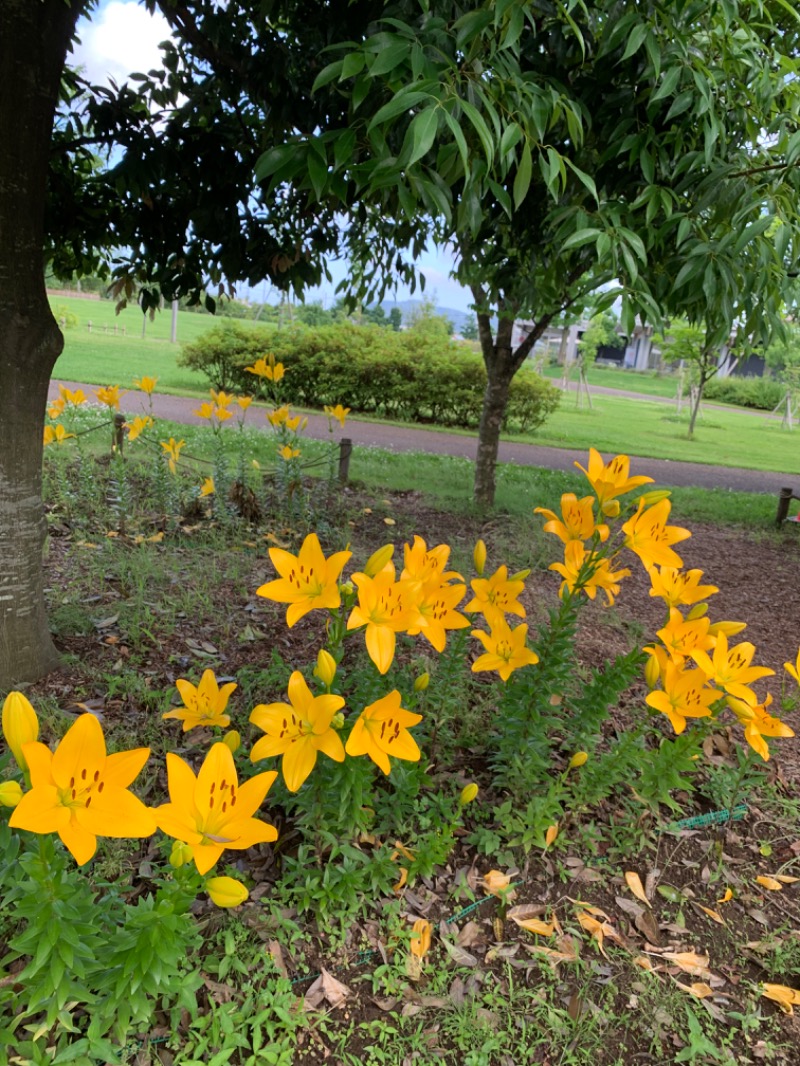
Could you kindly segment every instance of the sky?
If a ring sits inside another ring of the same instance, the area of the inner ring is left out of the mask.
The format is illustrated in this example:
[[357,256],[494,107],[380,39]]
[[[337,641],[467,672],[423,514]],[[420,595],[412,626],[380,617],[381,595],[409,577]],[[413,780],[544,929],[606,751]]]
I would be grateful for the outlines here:
[[[160,66],[159,43],[169,37],[169,26],[161,14],[151,15],[135,0],[101,0],[89,20],[83,19],[77,28],[81,42],[75,52],[75,62],[83,66],[91,80],[101,84],[111,77],[120,84],[130,73]],[[470,310],[471,294],[449,276],[452,261],[445,252],[432,249],[420,258],[418,265],[426,280],[424,296],[433,298],[438,305],[464,311]],[[306,301],[319,300],[328,305],[335,300],[335,284],[347,275],[347,264],[334,261],[329,264],[335,283],[307,290]],[[403,285],[387,294],[386,300],[420,299],[419,288],[414,295]],[[274,302],[277,293],[266,285],[267,300]],[[255,298],[263,299],[264,287],[259,287],[250,294]]]

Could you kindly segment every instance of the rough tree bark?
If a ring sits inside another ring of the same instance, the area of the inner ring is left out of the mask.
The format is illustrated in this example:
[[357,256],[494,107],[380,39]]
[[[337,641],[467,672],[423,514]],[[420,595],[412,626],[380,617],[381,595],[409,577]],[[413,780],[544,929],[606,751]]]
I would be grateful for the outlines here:
[[43,264],[45,198],[54,118],[67,50],[82,5],[64,0],[2,0],[0,7],[0,267],[0,693],[21,682],[35,680],[57,664],[57,655],[48,630],[44,600],[42,560],[45,526],[41,491],[42,437],[49,377],[64,342],[47,302]]
[[[490,508],[494,503],[496,488],[496,468],[501,430],[508,402],[511,381],[551,321],[552,315],[543,315],[516,350],[512,349],[513,316],[509,309],[501,305],[497,334],[492,333],[490,314],[480,311],[477,316],[482,355],[487,373],[487,383],[481,415],[475,473],[474,501],[481,508]],[[479,288],[472,289],[477,307],[485,307],[487,300]]]

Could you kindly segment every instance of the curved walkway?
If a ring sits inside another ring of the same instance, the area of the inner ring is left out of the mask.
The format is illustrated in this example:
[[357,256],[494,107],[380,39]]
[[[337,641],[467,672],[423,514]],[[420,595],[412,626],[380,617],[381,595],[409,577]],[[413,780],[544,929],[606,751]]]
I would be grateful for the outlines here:
[[[775,494],[784,486],[794,487],[800,496],[800,476],[778,472],[768,472],[633,456],[637,473],[653,477],[658,484],[677,487],[719,488],[734,491]],[[476,436],[450,433],[362,420],[350,417],[347,422],[346,436],[352,439],[354,446],[365,446],[401,452],[417,452],[456,456],[475,460]],[[575,460],[586,464],[587,452],[520,443],[501,441],[498,461],[572,472]],[[204,422],[193,413],[202,401],[194,398],[153,394],[153,411],[158,417],[189,425],[199,425]],[[329,440],[328,420],[324,415],[308,415],[307,434],[316,439]],[[140,413],[147,408],[143,394],[133,391],[127,394],[131,402],[127,408],[128,413]],[[85,391],[92,387],[79,383],[50,381],[50,397],[57,397],[59,382],[72,389],[82,387]]]

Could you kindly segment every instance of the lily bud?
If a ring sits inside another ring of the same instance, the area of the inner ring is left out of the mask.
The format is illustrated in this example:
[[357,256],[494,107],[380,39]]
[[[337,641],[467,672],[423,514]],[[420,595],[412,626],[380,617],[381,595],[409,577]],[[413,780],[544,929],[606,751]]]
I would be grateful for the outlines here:
[[637,503],[641,503],[646,507],[656,504],[662,500],[671,496],[671,490],[663,489],[657,489],[646,493],[639,497]]
[[704,616],[708,611],[708,603],[698,603],[690,609],[687,615],[687,620],[694,620]]
[[326,649],[320,649],[317,659],[317,663],[313,673],[318,678],[329,688],[332,684],[335,677],[337,665],[332,655]]
[[481,538],[475,544],[473,555],[474,566],[479,576],[483,575],[485,567],[487,555],[487,551],[485,543]]
[[39,726],[37,717],[34,709],[28,700],[21,692],[11,691],[5,699],[2,710],[2,731],[18,765],[23,772],[27,772],[28,765],[22,750],[22,746],[27,743],[37,741],[39,733]]
[[711,624],[708,631],[710,636],[716,636],[722,633],[729,637],[742,632],[746,627],[746,623],[729,621],[721,621],[716,623]]
[[603,502],[601,509],[604,516],[610,518],[616,518],[620,512],[620,504],[618,500],[615,499]]
[[249,893],[246,887],[239,881],[229,876],[214,877],[206,882],[205,887],[209,896],[218,907],[225,908],[232,908],[240,905],[249,898]]
[[0,784],[0,806],[12,808],[16,807],[22,798],[23,792],[19,783],[15,781],[5,781]]
[[415,692],[425,691],[429,685],[430,677],[427,671],[418,676],[413,683],[413,688]]
[[169,858],[169,862],[172,867],[177,869],[182,867],[192,859],[192,850],[190,846],[184,842],[176,840],[172,846]]
[[368,560],[363,569],[363,573],[368,577],[373,578],[385,568],[392,558],[395,548],[394,544],[386,544],[373,553]]
[[343,728],[345,722],[345,718],[343,712],[337,712],[333,717],[331,721],[331,728],[332,728],[338,731]]
[[545,847],[548,848],[554,843],[558,835],[559,829],[558,823],[554,823],[548,827],[545,836]]
[[478,794],[479,790],[477,783],[473,782],[468,784],[462,789],[459,800],[460,806],[465,806],[475,800]]
[[587,762],[589,757],[587,752],[583,751],[579,751],[574,754],[570,760],[568,769],[577,768],[582,766]]
[[509,579],[509,581],[515,581],[526,580],[530,576],[531,570],[530,568],[527,568],[513,574]]
[[241,737],[239,732],[235,730],[230,730],[223,736],[222,741],[229,749],[233,755],[238,750],[241,745]]

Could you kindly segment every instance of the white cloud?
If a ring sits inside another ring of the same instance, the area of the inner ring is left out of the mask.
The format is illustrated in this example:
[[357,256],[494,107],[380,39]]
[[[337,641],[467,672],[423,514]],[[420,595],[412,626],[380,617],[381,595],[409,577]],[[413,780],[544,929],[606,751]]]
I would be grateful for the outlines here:
[[113,0],[94,11],[91,19],[82,19],[78,26],[80,42],[74,53],[73,62],[83,67],[88,78],[101,85],[110,77],[121,83],[133,72],[145,72],[152,68],[162,66],[159,44],[170,36],[169,24],[162,14],[152,16],[134,0]]

